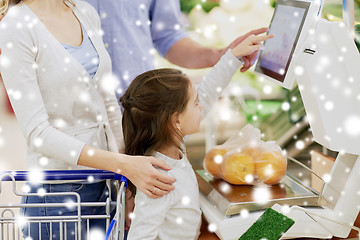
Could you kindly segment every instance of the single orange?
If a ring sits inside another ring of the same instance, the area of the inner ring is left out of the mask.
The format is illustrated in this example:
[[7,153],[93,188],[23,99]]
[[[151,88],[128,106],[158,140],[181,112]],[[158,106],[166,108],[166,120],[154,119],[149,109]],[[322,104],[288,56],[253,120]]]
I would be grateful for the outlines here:
[[223,179],[228,182],[232,184],[241,185],[252,184],[254,179],[254,175],[255,167],[253,159],[249,154],[241,152],[236,152],[231,154],[227,154],[224,156],[224,160],[221,167]]
[[269,152],[263,152],[257,153],[254,160],[255,160],[255,170],[258,181],[259,180],[267,184],[273,185],[279,183],[281,179],[285,176],[287,167],[287,163],[286,160],[283,155],[277,152],[271,151]]
[[204,168],[207,172],[211,173],[214,177],[219,178],[221,177],[221,164],[223,161],[223,157],[228,151],[228,149],[221,148],[217,147],[214,147],[216,148],[212,148],[205,156],[204,161]]

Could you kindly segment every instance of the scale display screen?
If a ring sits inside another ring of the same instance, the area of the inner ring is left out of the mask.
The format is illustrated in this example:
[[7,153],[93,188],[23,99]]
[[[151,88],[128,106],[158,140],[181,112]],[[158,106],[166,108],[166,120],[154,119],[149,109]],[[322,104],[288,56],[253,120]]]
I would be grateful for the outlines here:
[[283,83],[285,79],[291,61],[307,14],[310,6],[310,2],[306,2],[286,0],[278,0],[273,17],[270,25],[268,34],[274,34],[274,38],[265,41],[264,45],[264,49],[260,54],[258,62],[256,66],[255,71],[259,72],[279,82]]

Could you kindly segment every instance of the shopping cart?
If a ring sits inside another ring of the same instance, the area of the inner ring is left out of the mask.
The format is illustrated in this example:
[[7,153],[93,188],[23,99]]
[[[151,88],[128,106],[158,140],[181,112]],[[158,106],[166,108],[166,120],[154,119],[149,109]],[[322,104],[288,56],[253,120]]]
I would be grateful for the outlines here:
[[[73,196],[76,200],[71,207],[75,207],[77,214],[70,216],[51,216],[31,217],[21,216],[19,212],[19,208],[54,207],[69,207],[69,203],[60,202],[58,203],[34,204],[14,204],[0,205],[0,240],[17,240],[23,239],[21,229],[27,224],[30,233],[31,231],[30,226],[34,228],[34,224],[39,227],[39,240],[41,240],[41,228],[42,224],[48,224],[50,227],[50,240],[52,235],[52,231],[55,226],[59,228],[60,240],[67,240],[67,230],[69,225],[75,226],[75,240],[81,240],[82,235],[82,231],[86,231],[86,238],[90,240],[90,232],[89,225],[90,219],[106,219],[106,229],[105,240],[118,240],[124,238],[125,208],[125,193],[127,185],[127,179],[121,175],[106,171],[98,170],[69,170],[65,171],[45,171],[41,172],[43,180],[49,181],[84,180],[88,181],[107,180],[108,189],[109,193],[106,202],[82,202],[79,194],[75,192],[47,193],[34,193],[18,192],[15,184],[19,181],[28,181],[31,176],[35,172],[27,171],[10,171],[0,172],[0,195],[2,192],[2,181],[11,181],[14,194],[20,197],[27,196]],[[103,207],[107,210],[105,215],[82,215],[81,209],[85,207]],[[111,189],[110,180],[119,180],[121,184],[117,186],[116,202],[111,200]],[[116,206],[116,212],[112,220],[110,214],[114,206]],[[83,228],[82,221],[86,221],[86,229]]]

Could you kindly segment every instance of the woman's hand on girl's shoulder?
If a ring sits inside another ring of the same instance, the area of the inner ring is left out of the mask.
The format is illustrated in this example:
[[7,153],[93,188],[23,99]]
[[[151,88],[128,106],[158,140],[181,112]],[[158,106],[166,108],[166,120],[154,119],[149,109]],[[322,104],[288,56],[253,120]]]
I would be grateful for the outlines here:
[[151,198],[159,198],[167,194],[176,188],[172,185],[176,180],[176,179],[161,172],[155,168],[155,166],[162,169],[167,171],[171,170],[171,167],[161,160],[157,159],[153,157],[143,156],[133,156],[124,164],[126,165],[125,170],[123,173],[138,189]]

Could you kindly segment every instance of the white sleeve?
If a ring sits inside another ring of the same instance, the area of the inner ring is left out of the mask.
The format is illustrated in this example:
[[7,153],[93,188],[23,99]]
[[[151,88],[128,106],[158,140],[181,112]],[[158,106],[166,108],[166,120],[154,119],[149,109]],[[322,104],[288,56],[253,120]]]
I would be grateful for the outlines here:
[[46,110],[37,80],[37,75],[34,68],[36,56],[36,52],[32,51],[35,47],[27,28],[20,29],[16,27],[16,21],[12,19],[8,19],[6,28],[0,28],[0,47],[2,51],[0,58],[0,71],[13,108],[18,121],[25,136],[28,147],[46,156],[76,165],[81,152],[85,144],[82,142],[62,132],[51,126],[48,120],[49,116]]
[[163,223],[164,223],[165,217],[172,204],[171,197],[174,193],[172,192],[158,199],[153,199],[148,197],[142,192],[138,190],[136,194],[135,200],[134,217],[131,223],[130,228],[127,239],[130,240],[152,240],[156,239],[159,233],[159,230]]
[[125,149],[125,147],[122,128],[122,115],[119,104],[118,105],[117,100],[113,91],[111,92],[114,94],[109,94],[105,97],[104,98],[104,102],[106,109],[109,123],[112,131],[115,137],[115,138],[119,152],[124,153]]
[[203,120],[209,111],[210,111],[214,104],[219,98],[224,90],[231,80],[232,77],[238,68],[242,66],[242,62],[239,60],[232,54],[230,49],[224,54],[216,65],[212,69],[210,73],[206,76],[204,78],[197,88],[199,98],[199,102],[203,105],[202,115]]

